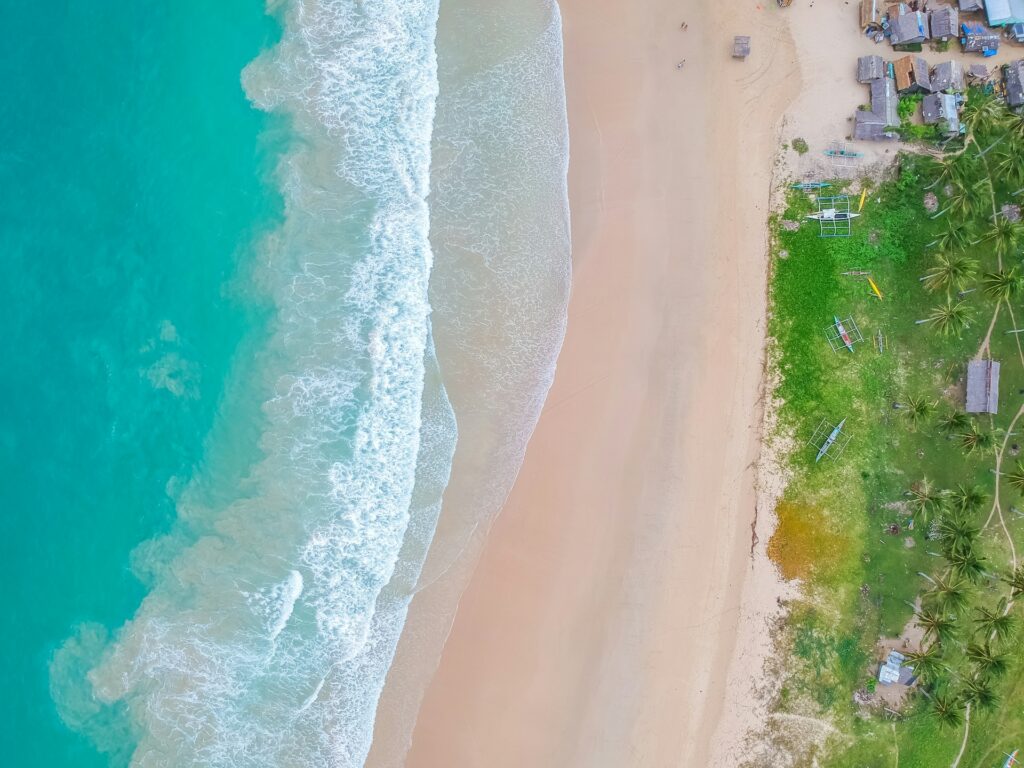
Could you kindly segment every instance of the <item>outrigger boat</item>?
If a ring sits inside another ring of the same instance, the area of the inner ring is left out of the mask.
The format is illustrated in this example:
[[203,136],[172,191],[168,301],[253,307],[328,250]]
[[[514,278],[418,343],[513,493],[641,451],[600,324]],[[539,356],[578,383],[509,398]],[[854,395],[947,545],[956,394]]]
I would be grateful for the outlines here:
[[846,420],[845,417],[831,432],[822,445],[817,454],[815,461],[816,463],[827,454],[828,451],[836,441],[841,433]]
[[826,188],[831,186],[831,184],[827,182],[803,182],[799,183],[791,184],[791,188],[804,191],[807,191]]
[[1003,768],[1014,768],[1021,765],[1021,762],[1018,758],[1019,749],[1015,749],[1011,754],[1007,755],[1007,759],[1003,765]]
[[840,148],[841,149],[829,149],[824,152],[827,156],[858,158],[863,156],[863,153]]
[[838,316],[834,316],[835,323],[835,327],[846,348],[852,353],[854,352],[852,339]]
[[847,221],[860,216],[860,214],[846,211],[840,211],[835,208],[827,208],[815,213],[809,214],[807,218],[822,221]]

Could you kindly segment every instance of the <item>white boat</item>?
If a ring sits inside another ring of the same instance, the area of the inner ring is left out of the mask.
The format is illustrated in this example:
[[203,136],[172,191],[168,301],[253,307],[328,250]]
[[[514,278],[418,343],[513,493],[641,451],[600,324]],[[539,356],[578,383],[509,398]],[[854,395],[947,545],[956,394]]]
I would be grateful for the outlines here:
[[844,211],[840,211],[834,208],[828,208],[812,214],[808,214],[808,218],[821,221],[843,221],[850,220],[859,216],[861,214]]

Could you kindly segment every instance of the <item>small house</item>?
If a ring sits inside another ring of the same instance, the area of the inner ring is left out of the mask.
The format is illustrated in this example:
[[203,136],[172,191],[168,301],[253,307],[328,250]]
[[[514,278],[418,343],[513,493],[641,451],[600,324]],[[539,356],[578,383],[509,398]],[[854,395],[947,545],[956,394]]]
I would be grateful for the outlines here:
[[993,56],[998,52],[1000,41],[999,34],[981,24],[973,23],[961,23],[962,34],[960,39],[964,52],[982,53],[986,57]]
[[898,133],[893,129],[899,125],[898,103],[899,99],[893,78],[889,77],[881,77],[870,82],[871,110],[860,110],[855,113],[853,137],[858,140],[882,140],[898,138]]
[[932,9],[930,17],[930,34],[932,39],[945,41],[958,37],[959,27],[959,13],[955,7],[947,5],[943,5]]
[[881,56],[875,55],[867,55],[858,58],[857,73],[857,81],[863,84],[867,84],[884,77],[886,73],[886,66],[884,61]]
[[965,83],[963,68],[959,62],[951,61],[937,64],[932,70],[930,81],[932,92],[963,92]]
[[1024,44],[1024,23],[1015,23],[1007,26],[1007,34],[1015,43]]
[[914,11],[890,17],[890,40],[893,46],[906,46],[924,43],[929,37],[928,17],[922,12],[918,11]]
[[984,5],[983,0],[959,0],[958,4],[960,12],[966,13],[973,12],[978,12],[984,10]]
[[978,63],[979,64],[971,64],[968,68],[966,75],[967,80],[973,84],[979,84],[988,80],[989,76],[989,72],[986,65]]
[[924,123],[930,125],[938,125],[946,137],[951,137],[959,135],[961,131],[961,124],[959,116],[960,97],[956,94],[934,93],[925,96],[922,102],[922,115]]
[[888,655],[885,662],[880,665],[878,676],[878,682],[888,685],[894,684],[911,685],[915,679],[912,667],[905,665],[906,655],[892,649]]
[[924,93],[932,91],[928,64],[923,58],[908,55],[893,61],[896,89],[900,94],[919,93]]
[[1006,103],[1011,110],[1018,111],[1024,106],[1024,60],[1019,60],[1003,66]]
[[1024,0],[986,0],[985,5],[989,26],[1004,26],[1015,23],[1024,23]]
[[876,31],[882,28],[884,12],[884,8],[882,0],[861,0],[860,13],[860,23],[861,29],[865,32]]
[[998,392],[1000,363],[992,360],[973,360],[968,363],[967,375],[966,412],[971,413],[988,413],[995,414],[998,410]]
[[734,36],[733,54],[733,58],[746,59],[750,53],[750,36]]

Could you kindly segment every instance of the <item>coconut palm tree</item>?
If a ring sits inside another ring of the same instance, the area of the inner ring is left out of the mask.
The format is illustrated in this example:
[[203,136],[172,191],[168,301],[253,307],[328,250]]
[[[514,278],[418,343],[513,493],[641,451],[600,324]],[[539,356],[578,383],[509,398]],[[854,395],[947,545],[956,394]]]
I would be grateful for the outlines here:
[[972,315],[970,307],[963,301],[954,302],[949,298],[945,303],[934,308],[928,318],[919,322],[931,324],[945,335],[955,334],[959,337],[965,329],[969,326]]
[[943,616],[957,616],[963,613],[969,604],[968,583],[962,578],[953,572],[949,572],[936,578],[932,579],[933,587],[925,595],[925,599],[935,604]]
[[962,693],[963,699],[978,708],[983,710],[992,709],[998,704],[998,698],[993,690],[989,681],[982,677],[974,676],[964,682]]
[[964,222],[971,220],[979,207],[981,197],[979,184],[967,185],[957,187],[949,198],[947,208],[951,215],[959,221]]
[[1008,665],[1006,654],[994,652],[989,643],[984,643],[972,643],[967,646],[966,653],[967,658],[975,665],[981,674],[992,677],[999,677],[1007,671]]
[[965,512],[972,512],[977,510],[984,504],[987,499],[987,495],[983,489],[978,485],[966,486],[963,484],[957,484],[954,489],[947,491],[947,497],[954,509]]
[[977,98],[973,97],[964,106],[962,114],[962,120],[969,133],[973,135],[987,133],[1006,121],[1006,112],[1001,101],[990,95],[981,95]]
[[942,677],[948,668],[941,658],[940,646],[936,643],[932,643],[928,647],[916,652],[911,652],[906,655],[907,664],[912,667],[915,675],[923,680],[934,682]]
[[1008,612],[1008,602],[1004,596],[993,610],[980,605],[975,611],[976,615],[974,621],[983,637],[988,638],[995,637],[999,642],[1004,642],[1011,637],[1015,629],[1015,617]]
[[963,449],[968,455],[979,449],[984,450],[990,448],[992,444],[992,438],[989,433],[980,431],[976,424],[972,423],[969,429],[965,432],[959,435]]
[[982,280],[985,294],[998,302],[1003,301],[1009,302],[1020,289],[1022,281],[1018,266],[1016,265],[1009,269],[986,273]]
[[938,523],[938,534],[944,552],[948,557],[954,553],[969,550],[973,547],[980,530],[976,525],[966,518],[964,514],[957,509],[950,513],[944,514]]
[[926,477],[913,484],[905,494],[909,499],[908,504],[915,520],[919,520],[923,523],[927,523],[933,513],[941,508],[943,501],[943,494],[935,489],[931,481]]
[[963,703],[956,695],[937,693],[932,696],[929,711],[931,715],[935,717],[941,727],[959,727],[963,721]]
[[955,224],[951,222],[948,226],[947,230],[940,235],[936,243],[941,252],[952,254],[961,252],[974,242],[975,237],[971,227],[959,224]]
[[962,185],[972,172],[973,161],[965,154],[951,154],[933,159],[937,177],[924,189],[930,189],[943,182],[947,182],[957,186]]
[[955,623],[952,618],[932,608],[925,607],[916,613],[916,625],[923,630],[925,640],[933,640],[939,643],[952,640],[955,636]]
[[959,290],[977,275],[978,262],[962,254],[941,253],[937,258],[935,266],[930,269],[922,279],[925,289],[932,293],[938,290],[950,291],[954,289]]
[[973,583],[977,583],[985,573],[985,558],[977,554],[972,544],[947,553],[947,559],[950,564],[952,572],[959,577],[965,578]]
[[1001,577],[1001,580],[1011,587],[1011,597],[1014,599],[1024,594],[1024,565],[1018,567],[1007,576]]
[[967,429],[970,423],[969,417],[963,412],[956,409],[953,409],[940,416],[937,422],[940,429],[947,434],[951,434],[961,432]]
[[1023,495],[1024,495],[1024,463],[1018,462],[1015,468],[1010,472],[1005,474],[1006,479],[1009,484]]
[[[999,151],[999,159],[995,166],[995,170],[999,177],[1007,183],[1016,186],[1024,183],[1024,131],[1019,135],[1014,137]],[[1014,117],[1014,124],[1024,127],[1024,120],[1020,117]]]
[[1012,221],[1001,215],[994,223],[992,227],[983,238],[987,241],[991,241],[995,252],[999,258],[1003,258],[1013,253],[1024,239],[1024,226],[1019,222]]
[[901,410],[901,414],[905,417],[912,429],[916,429],[921,423],[934,413],[937,403],[922,396],[911,396],[906,399],[905,407]]

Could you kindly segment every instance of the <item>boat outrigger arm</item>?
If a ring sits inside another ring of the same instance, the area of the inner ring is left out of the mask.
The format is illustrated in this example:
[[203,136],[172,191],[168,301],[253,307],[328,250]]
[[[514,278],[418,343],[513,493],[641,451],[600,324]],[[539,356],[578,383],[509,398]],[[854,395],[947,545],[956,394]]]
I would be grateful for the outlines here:
[[822,445],[817,454],[815,461],[817,463],[825,456],[836,441],[840,435],[846,420],[845,417],[831,432]]

